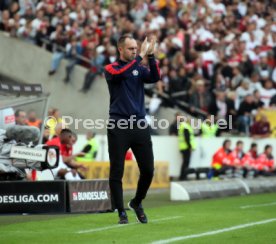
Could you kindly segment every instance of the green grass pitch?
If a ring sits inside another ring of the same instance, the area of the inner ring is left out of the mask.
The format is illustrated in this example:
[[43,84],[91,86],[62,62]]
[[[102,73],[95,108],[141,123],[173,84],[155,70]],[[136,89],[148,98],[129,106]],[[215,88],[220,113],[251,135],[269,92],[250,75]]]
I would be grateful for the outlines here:
[[[0,216],[0,243],[73,243],[152,243],[162,240],[168,240],[168,243],[250,243],[257,243],[264,244],[276,243],[276,193],[245,196],[217,199],[186,202],[170,202],[168,192],[150,193],[144,204],[145,209],[149,219],[149,223],[145,225],[137,223],[133,213],[128,210],[130,224],[121,226],[116,224],[118,220],[116,213],[98,214],[77,214],[55,215],[5,215]],[[211,233],[218,230],[222,230],[221,233]],[[183,238],[175,242],[175,237]],[[208,233],[210,234],[201,236],[202,233]],[[237,226],[237,229],[228,229]],[[255,223],[262,221],[259,225]],[[243,226],[247,224],[252,224],[249,226]],[[127,195],[126,200],[130,199]]]

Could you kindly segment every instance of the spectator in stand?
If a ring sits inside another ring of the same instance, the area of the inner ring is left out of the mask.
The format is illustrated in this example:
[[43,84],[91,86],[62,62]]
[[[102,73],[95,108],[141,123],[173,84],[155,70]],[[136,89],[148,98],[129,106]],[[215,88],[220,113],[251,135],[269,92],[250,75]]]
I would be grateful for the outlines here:
[[236,110],[237,109],[239,109],[240,105],[245,98],[246,96],[254,94],[253,93],[253,92],[250,88],[249,81],[247,80],[243,80],[241,83],[241,84],[236,90],[237,97],[235,105]]
[[256,91],[256,90],[260,92],[263,88],[263,87],[259,79],[259,77],[258,73],[253,73],[250,78],[250,82],[249,87],[250,85],[250,90],[255,91]]
[[232,71],[233,73],[233,77],[231,81],[231,88],[235,90],[236,89],[238,88],[244,79],[244,78],[239,67],[235,67],[231,70],[234,70]]
[[209,108],[211,104],[211,96],[207,90],[206,92],[205,83],[203,80],[197,80],[196,83],[196,90],[191,95],[189,103],[191,107],[190,106],[190,110],[192,113],[196,112],[196,109],[199,109],[205,111],[203,112],[208,112]]
[[3,10],[8,8],[9,2],[11,0],[4,0],[0,2],[0,11],[4,11]]
[[56,72],[59,66],[61,61],[64,57],[64,50],[68,37],[65,32],[62,24],[58,24],[56,28],[56,31],[51,34],[50,39],[54,44],[54,50],[52,58],[51,67],[50,71],[47,73],[50,75],[54,75]]
[[87,93],[91,86],[97,76],[102,74],[103,72],[103,66],[105,59],[104,55],[103,55],[99,49],[97,50],[93,50],[92,48],[91,53],[91,61],[90,66],[91,64],[89,71],[86,73],[82,89],[80,91],[84,93]]
[[213,102],[212,106],[210,106],[210,110],[208,110],[212,113],[210,114],[214,114],[218,119],[226,119],[227,111],[226,95],[224,91],[218,91],[220,90],[216,91],[215,92],[215,98]]
[[181,113],[177,112],[175,115],[175,118],[173,122],[170,126],[169,129],[169,135],[173,136],[177,136],[178,134],[178,125],[180,121]]
[[276,93],[276,89],[274,88],[273,87],[273,82],[271,80],[267,80],[266,82],[265,80],[264,87],[265,88],[260,91],[261,100],[264,104],[265,107],[269,107],[269,103],[271,99]]
[[18,3],[19,1],[20,10],[19,14],[22,16],[25,15],[25,14],[27,10],[27,9],[31,8],[33,13],[34,11],[35,13],[35,5],[33,1],[34,0],[19,0]]
[[176,70],[175,69],[171,69],[169,72],[168,76],[169,86],[169,91],[170,95],[171,95],[176,92],[183,91],[184,89],[183,84],[180,82],[182,82],[179,78]]
[[[227,93],[227,97],[225,101],[227,106],[227,110],[226,119],[230,119],[231,118],[233,123],[233,127],[236,128],[236,124],[235,123],[237,119],[237,110],[236,112],[235,107],[236,93],[233,91]],[[231,116],[233,117],[230,117]]]
[[27,125],[32,126],[34,126],[40,129],[42,124],[42,122],[39,118],[38,120],[35,110],[32,110],[28,111],[28,114]]
[[67,83],[69,82],[71,77],[70,77],[73,70],[76,64],[77,64],[80,62],[79,57],[82,53],[83,48],[82,50],[81,44],[76,37],[72,36],[70,41],[71,42],[66,45],[66,57],[68,61],[67,65],[66,66],[66,77],[64,78],[64,82]]
[[11,26],[9,22],[10,18],[10,14],[8,10],[4,10],[2,13],[1,18],[0,29],[1,31],[5,31],[9,32],[11,28]]
[[116,51],[116,47],[114,46],[112,46],[108,48],[107,53],[105,56],[105,58],[104,65],[105,65],[115,62],[117,58]]
[[272,68],[269,66],[268,61],[267,52],[262,52],[260,56],[260,60],[259,64],[256,68],[261,78],[262,77],[264,79],[269,78],[267,77],[271,77],[272,73]]
[[260,91],[259,90],[255,90],[253,93],[254,101],[255,106],[257,110],[264,108],[264,102],[261,101]]
[[271,99],[269,104],[271,108],[272,107],[276,107],[276,93]]
[[238,112],[238,131],[243,135],[249,135],[249,129],[251,124],[252,118],[252,111],[256,108],[254,103],[254,99],[252,95],[247,95],[244,100],[240,105]]
[[270,123],[269,122],[266,115],[262,114],[259,120],[255,121],[252,126],[251,129],[251,137],[256,138],[266,138],[270,137],[271,133]]
[[25,19],[21,19],[19,22],[19,26],[20,26],[18,29],[16,34],[18,38],[19,38],[27,42],[33,43],[32,36],[32,30],[31,21],[26,21]]
[[21,109],[19,109],[15,111],[15,123],[18,125],[27,125],[27,116],[25,111]]

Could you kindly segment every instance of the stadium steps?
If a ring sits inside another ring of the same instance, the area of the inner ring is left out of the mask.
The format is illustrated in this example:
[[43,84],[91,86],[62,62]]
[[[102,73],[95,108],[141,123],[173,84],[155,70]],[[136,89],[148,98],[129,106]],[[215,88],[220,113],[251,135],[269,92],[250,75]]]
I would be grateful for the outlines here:
[[[3,81],[7,81],[25,83],[31,83],[33,84],[42,83],[43,91],[51,94],[49,106],[59,108],[62,115],[71,116],[80,119],[92,119],[94,120],[98,118],[107,119],[108,113],[109,96],[106,83],[102,77],[96,79],[92,85],[91,90],[85,94],[79,92],[83,84],[85,74],[88,70],[77,65],[72,75],[72,80],[68,85],[63,82],[65,75],[66,60],[63,60],[56,74],[52,76],[48,76],[48,72],[50,68],[52,54],[41,48],[21,40],[8,37],[6,33],[0,32],[0,73]],[[80,123],[78,133],[83,133],[85,132]],[[103,129],[98,133],[105,133],[105,129]],[[39,109],[39,105],[35,109]]]

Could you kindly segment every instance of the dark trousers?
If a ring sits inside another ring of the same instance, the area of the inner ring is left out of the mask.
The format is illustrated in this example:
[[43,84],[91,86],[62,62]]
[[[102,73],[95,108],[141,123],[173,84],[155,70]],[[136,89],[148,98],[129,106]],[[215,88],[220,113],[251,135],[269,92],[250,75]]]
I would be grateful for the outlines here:
[[221,175],[228,175],[226,176],[231,177],[233,176],[235,172],[235,168],[232,166],[223,165],[220,169],[212,169],[213,171],[213,176],[216,177],[220,176]]
[[96,77],[98,73],[94,73],[89,70],[86,74],[85,77],[82,89],[84,91],[88,91],[90,88]]
[[182,180],[186,180],[187,178],[187,170],[189,166],[191,154],[191,150],[189,149],[185,150],[181,150],[182,158],[182,165],[180,174],[180,178],[178,179]]
[[134,201],[137,204],[141,203],[146,196],[148,190],[152,181],[154,170],[154,160],[153,156],[152,143],[150,135],[149,127],[144,129],[134,126],[132,130],[131,128],[125,129],[121,129],[117,127],[113,129],[108,129],[108,146],[110,161],[110,174],[109,181],[111,193],[111,197],[113,209],[118,209],[119,213],[124,210],[123,198],[122,179],[124,171],[125,154],[129,148],[131,148],[135,156],[140,171],[140,175],[135,196]]
[[70,81],[71,75],[72,72],[75,66],[78,62],[78,60],[76,59],[70,58],[72,59],[69,59],[67,64],[66,67],[66,75],[65,79],[68,83]]

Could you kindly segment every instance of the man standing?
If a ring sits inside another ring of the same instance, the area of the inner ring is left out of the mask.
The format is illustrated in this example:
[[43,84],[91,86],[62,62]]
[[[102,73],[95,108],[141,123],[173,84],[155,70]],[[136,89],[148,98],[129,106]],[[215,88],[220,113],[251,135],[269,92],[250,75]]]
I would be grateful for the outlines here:
[[[159,69],[154,57],[154,50],[156,39],[154,36],[148,45],[147,37],[142,44],[139,55],[137,55],[137,42],[131,35],[123,35],[118,41],[119,60],[106,66],[105,67],[105,73],[110,95],[110,103],[108,133],[108,145],[110,161],[110,176],[109,180],[110,184],[111,196],[113,208],[118,210],[119,218],[119,224],[128,224],[128,218],[124,208],[123,199],[122,180],[124,169],[124,165],[125,155],[128,149],[131,148],[137,161],[140,171],[140,176],[135,197],[128,204],[129,208],[135,212],[137,219],[140,223],[147,223],[148,221],[141,204],[142,200],[145,198],[153,177],[154,165],[153,153],[149,127],[146,122],[145,117],[146,113],[144,103],[144,83],[154,83],[160,80]],[[149,70],[140,64],[144,56],[148,56]],[[128,125],[123,127],[121,124]]]
[[196,144],[194,136],[194,131],[191,125],[191,121],[190,118],[186,117],[186,121],[182,121],[179,125],[178,135],[179,143],[179,149],[182,155],[182,163],[180,175],[179,180],[187,180],[187,171],[189,167],[192,151],[196,149]]

